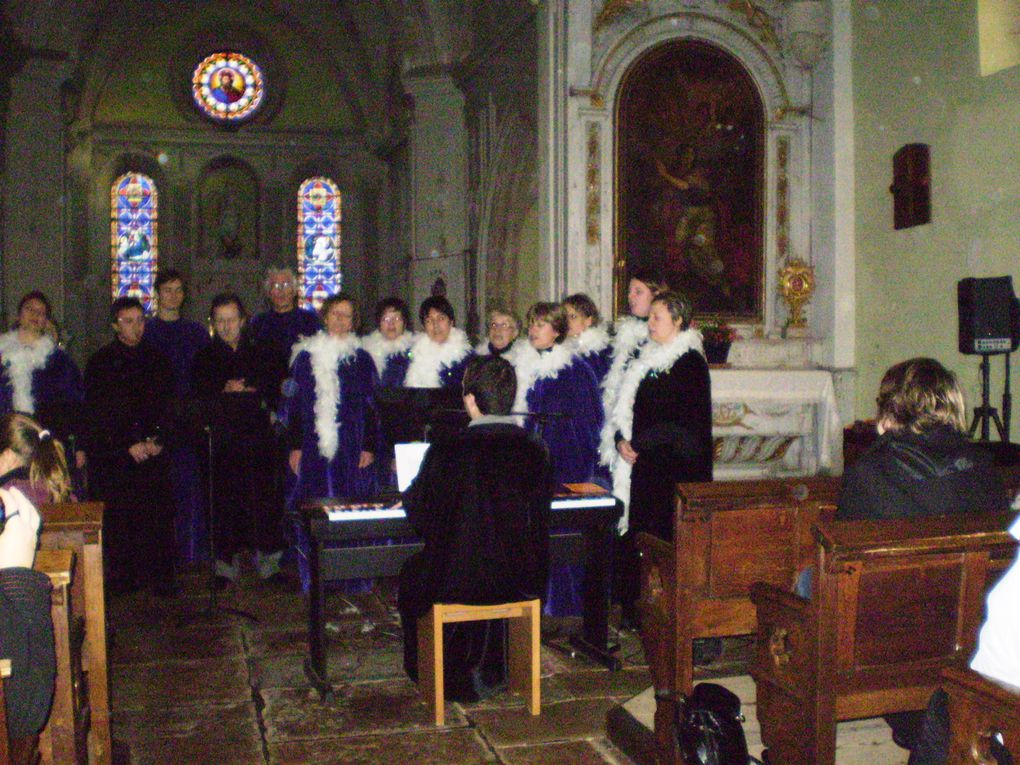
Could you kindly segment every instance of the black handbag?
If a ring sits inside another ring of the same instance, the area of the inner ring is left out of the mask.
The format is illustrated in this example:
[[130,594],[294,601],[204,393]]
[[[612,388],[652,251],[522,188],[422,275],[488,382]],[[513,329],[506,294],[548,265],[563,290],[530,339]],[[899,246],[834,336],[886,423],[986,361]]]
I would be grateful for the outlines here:
[[677,722],[676,727],[678,743],[686,765],[747,765],[760,762],[749,756],[746,740],[742,726],[744,718],[740,710],[740,700],[736,695],[721,685],[706,682],[696,685],[689,697],[681,697],[677,710]]

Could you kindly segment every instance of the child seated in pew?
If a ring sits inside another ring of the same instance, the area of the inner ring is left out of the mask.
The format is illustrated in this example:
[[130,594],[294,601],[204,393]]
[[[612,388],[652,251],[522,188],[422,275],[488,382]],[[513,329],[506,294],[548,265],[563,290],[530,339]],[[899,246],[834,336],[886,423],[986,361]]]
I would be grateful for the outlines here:
[[13,762],[22,762],[35,750],[37,737],[47,721],[54,686],[56,669],[53,628],[50,612],[50,583],[46,574],[32,570],[41,519],[35,507],[19,490],[13,489],[0,489],[0,500],[3,504],[3,519],[0,534],[0,658],[11,660],[11,676],[5,683],[8,731],[0,731],[0,735],[10,735]]
[[0,488],[13,487],[19,489],[32,503],[39,504],[72,500],[71,492],[71,481],[63,445],[31,418],[20,413],[9,413],[0,418]]

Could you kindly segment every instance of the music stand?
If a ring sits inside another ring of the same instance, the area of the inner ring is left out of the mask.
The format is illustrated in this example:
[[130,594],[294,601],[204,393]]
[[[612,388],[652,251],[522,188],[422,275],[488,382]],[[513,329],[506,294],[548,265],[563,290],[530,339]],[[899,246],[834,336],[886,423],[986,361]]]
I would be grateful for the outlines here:
[[469,419],[464,409],[462,395],[459,387],[429,389],[423,388],[386,388],[376,391],[376,402],[383,434],[387,445],[417,441],[429,441],[457,433],[467,425]]
[[[215,423],[223,419],[222,403],[215,399],[191,399],[183,403],[183,419],[189,432],[196,433],[200,431],[206,434],[208,479],[206,519],[207,523],[208,581],[208,602],[206,608],[193,618],[214,618],[219,612],[247,619],[254,623],[260,622],[256,616],[245,610],[219,604],[216,577],[216,516],[214,504],[215,494],[215,464],[214,443]],[[182,619],[183,624],[192,619]]]

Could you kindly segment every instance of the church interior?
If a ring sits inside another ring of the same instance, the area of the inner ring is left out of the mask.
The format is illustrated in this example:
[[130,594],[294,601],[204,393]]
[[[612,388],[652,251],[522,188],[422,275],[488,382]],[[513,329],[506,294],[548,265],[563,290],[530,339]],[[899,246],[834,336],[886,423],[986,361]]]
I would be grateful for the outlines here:
[[[181,0],[6,0],[0,4],[0,314],[9,328],[24,294],[40,289],[49,297],[63,346],[79,365],[110,339],[110,300],[129,293],[151,308],[158,269],[177,268],[189,285],[183,315],[206,324],[213,295],[234,290],[253,314],[263,310],[265,269],[282,265],[297,272],[302,302],[344,289],[368,308],[393,295],[416,307],[430,295],[446,296],[467,334],[481,340],[488,310],[497,307],[523,315],[531,304],[586,292],[607,319],[625,314],[627,279],[637,267],[655,267],[692,299],[699,326],[723,322],[735,332],[726,365],[712,371],[716,479],[749,479],[841,474],[845,427],[875,417],[875,396],[885,369],[907,357],[934,357],[959,377],[970,413],[983,399],[978,355],[959,352],[957,284],[961,279],[1009,276],[1020,283],[1020,146],[1010,125],[1020,118],[1020,4],[1017,0]],[[185,595],[170,608],[138,593],[110,602],[113,759],[125,763],[628,763],[641,759],[607,734],[606,713],[652,684],[638,635],[612,628],[624,666],[615,672],[570,652],[561,624],[544,625],[542,714],[531,721],[517,700],[461,708],[438,730],[401,667],[392,586],[350,599],[330,592],[326,607],[334,697],[323,702],[302,675],[307,603],[297,590],[252,581],[225,596],[226,604],[257,613],[260,623],[226,617],[210,625],[185,623],[206,597],[201,570],[184,577]],[[907,762],[879,719],[843,731],[841,762]],[[752,643],[728,638],[722,656],[697,677],[742,675],[753,707],[753,685],[745,675]],[[1009,392],[1008,354],[991,356],[991,405]],[[326,228],[306,225],[306,210],[335,204]],[[243,83],[220,75],[218,55],[229,55]],[[148,213],[126,226],[122,206],[142,204]],[[1004,441],[1018,428],[1006,417]]]

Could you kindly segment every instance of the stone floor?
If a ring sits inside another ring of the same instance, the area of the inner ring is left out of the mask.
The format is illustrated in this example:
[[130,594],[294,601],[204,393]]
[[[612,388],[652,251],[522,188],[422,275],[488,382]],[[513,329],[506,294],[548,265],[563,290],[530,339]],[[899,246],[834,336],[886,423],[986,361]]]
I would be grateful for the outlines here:
[[623,670],[612,673],[586,658],[555,648],[578,623],[544,624],[542,714],[532,718],[518,698],[506,694],[476,705],[448,704],[446,727],[435,728],[420,695],[402,671],[400,629],[394,606],[393,582],[382,581],[371,594],[344,598],[335,593],[327,600],[330,675],[336,685],[335,699],[325,704],[308,686],[301,667],[307,651],[306,604],[295,583],[263,583],[250,575],[222,595],[220,604],[247,610],[258,616],[258,622],[223,614],[211,619],[200,616],[207,603],[200,574],[184,578],[185,593],[175,600],[155,600],[147,592],[117,597],[110,602],[114,757],[120,765],[253,765],[257,763],[327,765],[374,763],[469,765],[476,763],[594,765],[632,762],[605,738],[605,712],[650,685],[638,638],[632,632],[620,635]]
[[[401,662],[402,643],[395,608],[394,581],[380,581],[371,594],[343,597],[336,592],[328,597],[329,669],[335,690],[333,701],[322,702],[305,680],[302,664],[307,652],[306,603],[295,582],[264,583],[249,574],[220,597],[221,605],[250,611],[258,622],[221,613],[209,619],[203,576],[198,571],[185,578],[182,597],[156,601],[147,592],[117,597],[110,602],[114,760],[117,765],[363,765],[379,763],[454,765],[501,763],[508,765],[632,765],[632,761],[606,738],[605,715],[610,708],[629,699],[639,709],[650,680],[638,637],[632,632],[613,632],[624,668],[613,673],[582,656],[573,657],[565,647],[568,634],[579,627],[579,620],[543,620],[541,716],[531,717],[520,698],[505,694],[475,705],[447,704],[446,726],[436,729],[417,689],[404,675]],[[846,741],[841,725],[839,763],[905,762],[879,719]],[[722,659],[698,674],[703,677],[743,675],[750,648],[749,638],[726,640]],[[752,706],[746,707],[748,739],[753,751],[761,751]],[[753,683],[746,677],[733,679],[745,705],[753,705]],[[635,717],[651,716],[650,697]]]

